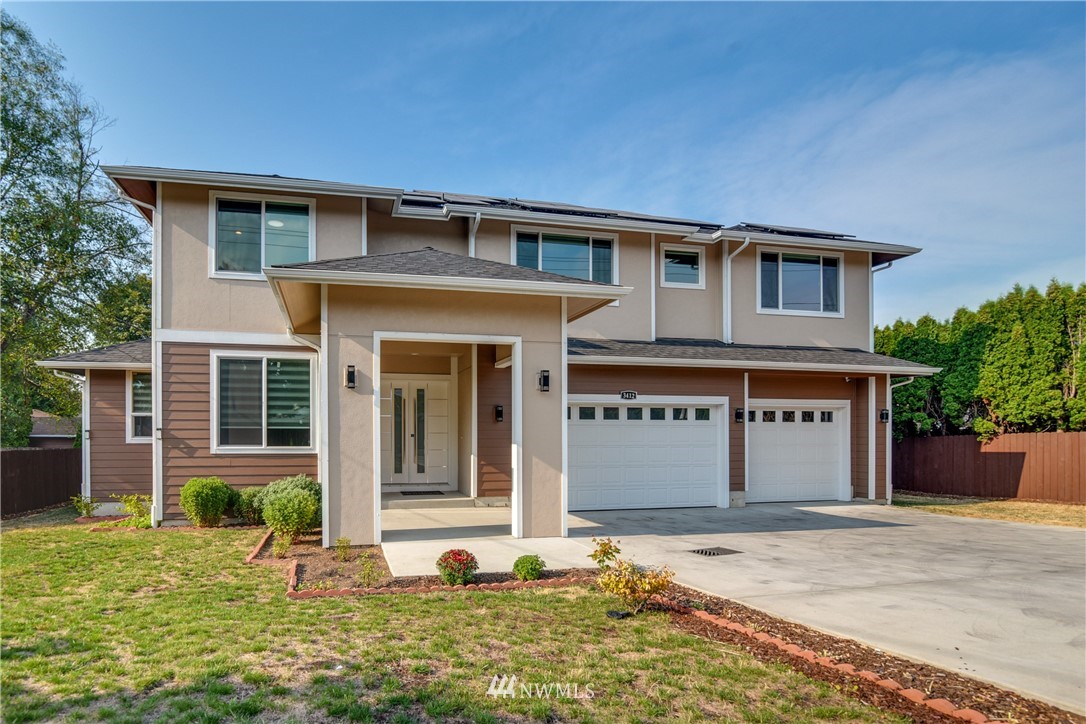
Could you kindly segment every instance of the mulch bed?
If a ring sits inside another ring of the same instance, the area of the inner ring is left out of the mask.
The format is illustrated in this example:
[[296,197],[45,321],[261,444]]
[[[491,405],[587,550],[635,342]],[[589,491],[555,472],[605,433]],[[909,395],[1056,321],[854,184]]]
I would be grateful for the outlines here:
[[[437,575],[395,577],[391,574],[380,546],[352,546],[348,561],[339,561],[337,549],[323,548],[320,534],[305,535],[293,544],[284,559],[273,558],[272,544],[273,536],[269,533],[258,544],[245,562],[264,564],[283,564],[287,566],[288,597],[297,597],[301,594],[318,593],[322,595],[354,595],[380,593],[414,593],[441,590],[468,590],[498,588],[524,588],[581,583],[594,579],[598,569],[546,569],[538,581],[520,582],[512,572],[488,573],[477,573],[472,584],[454,587],[445,585]],[[367,578],[365,571],[367,559],[371,562],[368,566],[374,575]]]
[[[850,664],[858,671],[872,671],[881,678],[896,681],[904,688],[921,691],[930,699],[946,699],[961,709],[971,709],[984,713],[989,719],[1047,724],[1082,724],[1086,719],[1053,706],[947,670],[897,657],[849,639],[837,637],[791,622],[734,602],[674,584],[668,592],[667,598],[680,606],[701,610],[817,653],[838,663]],[[682,613],[672,609],[671,616],[678,626],[699,635],[737,645],[763,660],[785,663],[814,678],[844,686],[843,691],[855,690],[858,698],[884,709],[900,712],[920,722],[959,721],[920,704],[911,702],[899,694],[871,681],[792,655],[771,644],[708,622],[692,614]]]

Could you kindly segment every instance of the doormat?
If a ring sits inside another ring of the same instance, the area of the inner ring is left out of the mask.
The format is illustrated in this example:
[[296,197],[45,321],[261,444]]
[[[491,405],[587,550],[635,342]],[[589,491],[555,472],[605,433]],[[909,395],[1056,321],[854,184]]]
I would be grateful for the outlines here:
[[401,491],[401,495],[406,496],[434,495],[444,495],[444,492],[440,491]]

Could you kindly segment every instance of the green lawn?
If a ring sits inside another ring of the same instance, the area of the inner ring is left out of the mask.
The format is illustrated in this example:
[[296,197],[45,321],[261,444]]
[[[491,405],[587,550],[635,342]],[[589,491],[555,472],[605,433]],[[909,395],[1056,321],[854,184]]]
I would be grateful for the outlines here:
[[[240,563],[261,533],[254,530],[162,531],[93,533],[70,522],[75,514],[66,509],[4,524],[0,542],[2,601],[0,679],[4,720],[206,721],[400,720],[435,719],[471,720],[522,719],[629,720],[722,718],[742,721],[899,720],[781,666],[763,664],[740,651],[680,632],[662,612],[618,622],[604,616],[614,601],[586,587],[287,601],[281,569]],[[529,683],[566,682],[593,688],[593,699],[498,699],[485,695],[491,676],[505,673]]]

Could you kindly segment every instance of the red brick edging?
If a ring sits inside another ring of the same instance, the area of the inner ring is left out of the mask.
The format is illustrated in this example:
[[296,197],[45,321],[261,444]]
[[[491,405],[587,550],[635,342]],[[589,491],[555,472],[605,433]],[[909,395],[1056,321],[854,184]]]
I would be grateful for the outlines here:
[[990,720],[982,713],[973,709],[960,709],[951,702],[943,698],[931,699],[923,692],[916,689],[907,689],[893,679],[884,679],[875,672],[863,670],[859,671],[851,664],[836,662],[829,657],[819,656],[816,652],[805,649],[721,616],[716,616],[705,611],[692,609],[659,596],[654,596],[655,602],[679,613],[690,614],[707,622],[740,634],[749,638],[775,646],[785,653],[841,672],[848,675],[868,680],[913,702],[924,705],[942,714],[977,724],[1003,724],[994,720]]

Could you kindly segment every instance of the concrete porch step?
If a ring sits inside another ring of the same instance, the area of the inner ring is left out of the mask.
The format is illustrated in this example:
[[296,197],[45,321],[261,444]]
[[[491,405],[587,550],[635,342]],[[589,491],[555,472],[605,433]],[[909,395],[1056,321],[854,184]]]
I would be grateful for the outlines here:
[[443,508],[475,508],[475,501],[470,497],[458,492],[447,492],[443,494],[405,495],[399,492],[383,492],[382,497],[382,509],[420,509]]

